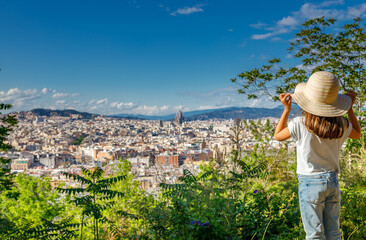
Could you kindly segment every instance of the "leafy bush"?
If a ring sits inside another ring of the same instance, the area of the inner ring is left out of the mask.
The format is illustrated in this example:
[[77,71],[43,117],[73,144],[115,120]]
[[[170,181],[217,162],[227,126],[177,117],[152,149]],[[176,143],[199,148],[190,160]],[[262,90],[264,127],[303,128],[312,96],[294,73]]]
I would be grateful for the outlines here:
[[344,239],[366,239],[366,192],[365,188],[362,190],[357,189],[357,187],[353,186],[342,188],[341,220],[341,226]]

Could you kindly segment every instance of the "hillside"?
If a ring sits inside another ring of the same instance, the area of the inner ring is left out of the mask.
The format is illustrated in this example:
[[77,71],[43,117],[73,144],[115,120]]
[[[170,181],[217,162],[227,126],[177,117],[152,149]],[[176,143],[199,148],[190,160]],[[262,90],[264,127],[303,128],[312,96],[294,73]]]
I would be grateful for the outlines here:
[[69,114],[79,115],[84,119],[91,119],[97,117],[95,116],[99,116],[97,114],[93,114],[86,112],[80,112],[76,110],[72,109],[56,110],[46,109],[39,108],[31,110],[32,113],[39,116],[55,116],[68,117],[71,115]]
[[[195,111],[183,112],[183,115],[186,121],[202,120],[219,119],[233,119],[237,118],[254,119],[270,117],[280,118],[284,107],[280,106],[275,108],[262,108],[240,107],[236,107],[217,109],[197,110]],[[160,116],[136,115],[122,114],[113,115],[111,116],[118,117],[133,117],[143,119],[154,120],[158,120],[173,121],[175,117],[175,114],[166,115]],[[292,114],[296,113],[299,109],[295,104],[292,110]]]

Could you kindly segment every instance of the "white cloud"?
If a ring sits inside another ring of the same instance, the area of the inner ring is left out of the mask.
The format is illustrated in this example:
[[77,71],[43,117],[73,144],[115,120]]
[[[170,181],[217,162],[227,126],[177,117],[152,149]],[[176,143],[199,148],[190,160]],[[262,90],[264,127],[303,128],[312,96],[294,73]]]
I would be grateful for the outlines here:
[[[0,91],[0,102],[12,104],[13,106],[12,111],[22,111],[36,108],[59,109],[71,108],[80,111],[84,111],[101,114],[116,114],[121,113],[151,115],[162,115],[174,113],[178,109],[182,109],[184,106],[174,106],[164,105],[160,106],[156,105],[142,105],[137,103],[131,102],[111,101],[107,98],[87,100],[75,99],[69,99],[73,96],[78,96],[78,94],[60,93],[55,90],[44,88],[40,90],[34,89],[28,89],[22,90],[18,88],[12,88],[7,91]],[[46,94],[51,92],[53,94]]]
[[[82,108],[83,104],[78,103],[78,104],[75,103],[71,104],[68,99],[64,100],[57,100],[57,98],[72,97],[78,96],[78,94],[57,93],[55,90],[48,88],[43,88],[39,90],[37,89],[27,89],[23,90],[18,88],[12,88],[7,91],[0,91],[0,102],[8,103],[13,105],[12,111],[24,111],[36,108],[54,108],[52,109],[64,107],[78,108],[76,107]],[[51,92],[53,94],[47,94]]]
[[70,95],[66,93],[54,93],[52,97],[55,98],[62,98],[67,97]]
[[61,93],[55,90],[46,88],[36,89],[29,89],[23,90],[16,88],[9,89],[8,91],[0,91],[0,102],[13,104],[11,111],[19,111],[28,110],[36,108],[57,109],[64,109],[69,108],[82,111],[107,115],[123,113],[130,114],[157,115],[165,115],[175,113],[179,110],[188,111],[198,109],[211,109],[234,106],[249,106],[250,103],[244,95],[238,95],[236,87],[226,87],[228,88],[215,89],[206,91],[182,93],[183,96],[188,96],[187,101],[192,101],[192,107],[185,107],[182,105],[162,105],[137,103],[132,101],[120,101],[108,98],[93,99],[77,98],[70,98],[70,96],[74,96],[78,94]]
[[[344,19],[345,17],[345,12],[344,10],[330,9],[321,9],[322,5],[317,5],[309,3],[307,3],[303,5],[302,6],[298,12],[294,13],[294,16],[298,18],[303,20],[308,19],[320,17],[325,16],[323,17],[331,18]],[[326,5],[329,6],[331,5]]]
[[155,105],[149,106],[151,105],[141,105],[137,103],[131,102],[122,102],[116,101],[109,103],[108,97],[104,99],[98,100],[92,99],[94,100],[89,101],[87,108],[86,106],[86,111],[90,111],[94,113],[107,114],[118,114],[122,113],[129,114],[155,115],[159,115],[170,114],[175,112],[175,108],[167,105],[159,106]]
[[53,90],[49,88],[44,88],[40,91],[44,94],[46,94],[51,91]]
[[104,99],[99,100],[95,102],[97,105],[106,104],[108,103],[108,98],[104,98]]
[[37,89],[31,89],[21,90],[17,88],[12,88],[7,91],[8,92],[2,91],[0,91],[0,102],[5,103],[9,103],[13,105],[15,106],[13,107],[19,107],[25,104],[29,104],[30,103],[34,100],[40,98],[40,95]]
[[270,25],[261,22],[260,20],[259,22],[255,24],[251,24],[248,26],[258,29],[264,29],[262,28],[267,27]]
[[264,97],[256,99],[251,99],[248,106],[251,107],[267,107],[271,108],[279,105],[279,103],[275,103],[271,98],[267,97]]
[[131,111],[131,112],[135,114],[152,115],[160,115],[169,114],[176,111],[174,107],[173,108],[169,106],[163,105],[165,106],[160,106],[160,107],[156,105],[151,106],[145,105],[141,105],[139,106]]
[[[136,103],[130,102],[125,103],[123,102],[114,102],[110,104],[111,109],[110,107],[109,110],[108,108],[109,114],[113,114],[122,113],[128,114],[155,115],[163,115],[175,113],[175,112],[180,109],[184,109],[182,105],[176,106],[162,105],[164,106],[150,105],[141,105]],[[189,108],[185,108],[185,110],[189,110]],[[120,112],[115,112],[118,111]]]
[[112,114],[116,112],[113,112],[108,104],[109,101],[107,97],[103,99],[98,100],[94,99],[90,100],[84,107],[84,111],[92,111],[92,113],[108,114]]
[[171,108],[167,105],[163,105],[165,106],[160,107],[161,111],[165,111]]
[[224,107],[220,106],[214,106],[210,105],[206,105],[204,106],[200,106],[199,105],[198,110],[204,110],[215,109],[219,109]]
[[298,25],[298,21],[293,17],[291,16],[287,16],[289,17],[285,17],[277,22],[277,25],[282,26],[290,26],[290,27]]
[[256,34],[252,35],[252,39],[257,40],[267,39],[268,38],[274,35],[276,35],[276,33],[272,32],[271,33],[261,34]]
[[122,110],[131,109],[138,106],[138,104],[131,102],[126,102],[128,103],[122,102],[114,102],[109,105],[113,108],[117,108],[118,110]]
[[318,3],[306,3],[302,5],[298,11],[293,12],[288,16],[283,17],[283,18],[277,21],[271,26],[267,24],[260,21],[255,24],[251,24],[248,26],[258,29],[265,30],[266,32],[258,34],[254,34],[250,37],[255,40],[259,40],[268,39],[278,35],[287,33],[295,29],[306,20],[313,18],[322,17],[331,18],[335,18],[339,20],[346,20],[352,19],[356,17],[366,17],[366,3],[364,3],[344,9],[337,9],[337,5],[343,5],[345,1],[341,0],[331,0]]
[[53,98],[59,98],[74,97],[80,95],[76,93],[72,94],[66,93],[61,93],[55,92],[52,97]]
[[347,15],[352,18],[360,17],[362,18],[366,17],[366,3],[363,3],[356,7],[349,7],[347,10]]
[[58,100],[57,99],[56,104],[65,104],[67,102],[64,100]]
[[333,5],[342,5],[344,4],[344,0],[332,0],[328,1],[325,1],[321,3],[320,4],[321,7],[327,7]]
[[174,16],[179,15],[189,15],[198,12],[202,12],[204,11],[202,7],[206,5],[207,4],[198,4],[192,7],[187,7],[187,6],[183,8],[179,8],[175,11],[170,14],[170,15]]

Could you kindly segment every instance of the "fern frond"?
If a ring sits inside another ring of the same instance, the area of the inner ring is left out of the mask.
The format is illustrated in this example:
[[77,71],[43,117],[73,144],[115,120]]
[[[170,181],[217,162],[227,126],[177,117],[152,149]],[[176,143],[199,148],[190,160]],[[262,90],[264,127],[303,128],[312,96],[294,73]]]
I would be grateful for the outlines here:
[[83,188],[68,188],[66,189],[57,187],[56,190],[61,193],[69,194],[70,195],[74,195],[78,194],[83,193],[87,190]]
[[171,184],[161,183],[160,186],[162,188],[165,190],[171,190],[169,191],[179,190],[187,188],[187,185],[185,184]]
[[77,181],[83,184],[91,184],[92,182],[92,181],[88,179],[77,174],[73,174],[66,172],[62,172],[62,174],[66,176],[66,177]]
[[121,211],[117,211],[116,214],[120,216],[132,219],[139,219],[141,218],[137,216],[137,215],[126,212],[127,211],[119,210]]
[[207,179],[211,174],[212,176],[213,171],[208,171],[206,172],[200,176],[198,180],[203,180]]
[[107,197],[107,201],[108,200],[115,197],[115,196],[122,197],[124,196],[124,193],[112,190],[104,189],[102,190],[100,190],[99,193],[103,195],[105,196],[103,197]]
[[192,183],[198,180],[196,178],[188,169],[184,169],[183,172],[183,176],[179,178],[179,180],[185,183]]
[[97,184],[103,185],[103,188],[106,188],[113,184],[123,180],[127,177],[124,175],[122,176],[118,176],[106,179],[99,180],[98,179]]
[[85,195],[87,196],[78,197],[74,198],[71,202],[75,203],[76,206],[87,205],[88,205],[92,204],[93,200],[91,196],[89,195]]
[[91,176],[93,179],[99,179],[103,176],[104,172],[104,170],[102,168],[98,167],[96,167],[92,173]]

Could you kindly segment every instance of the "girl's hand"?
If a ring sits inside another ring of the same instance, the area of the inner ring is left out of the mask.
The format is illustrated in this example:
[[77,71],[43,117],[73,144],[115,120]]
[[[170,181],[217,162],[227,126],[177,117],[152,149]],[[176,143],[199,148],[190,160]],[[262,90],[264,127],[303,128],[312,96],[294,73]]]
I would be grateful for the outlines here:
[[352,101],[352,106],[355,102],[357,94],[353,91],[348,91],[345,95],[349,96],[350,97]]
[[291,109],[292,98],[291,95],[293,94],[289,93],[282,93],[279,98],[280,100],[284,106],[285,110],[290,111]]

